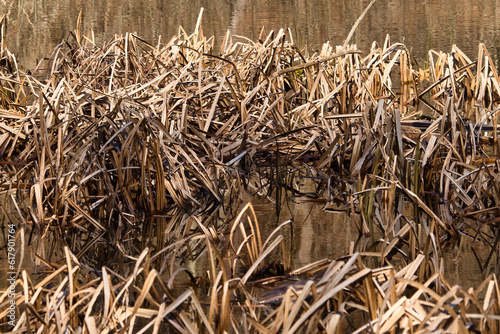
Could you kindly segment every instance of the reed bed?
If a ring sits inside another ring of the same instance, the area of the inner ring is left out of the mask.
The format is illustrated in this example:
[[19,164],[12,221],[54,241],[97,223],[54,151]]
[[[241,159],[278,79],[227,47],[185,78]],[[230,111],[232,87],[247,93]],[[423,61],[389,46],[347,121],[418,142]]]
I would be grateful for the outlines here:
[[[418,68],[406,45],[386,40],[364,54],[348,41],[337,48],[326,42],[317,53],[297,46],[289,30],[262,33],[256,42],[227,33],[219,49],[202,33],[201,17],[192,35],[179,28],[179,35],[153,45],[133,34],[117,35],[102,46],[95,45],[92,32],[82,35],[81,24],[36,69],[28,73],[20,71],[14,55],[5,47],[2,34],[0,58],[0,165],[4,200],[2,221],[17,224],[23,252],[29,243],[47,273],[35,278],[19,266],[17,280],[18,332],[152,333],[163,332],[284,332],[463,333],[469,331],[498,333],[499,291],[496,276],[492,275],[476,288],[449,286],[443,271],[442,247],[463,237],[491,247],[487,263],[498,257],[499,171],[498,118],[500,87],[495,65],[485,46],[481,44],[475,62],[453,45],[451,53],[430,51],[427,62]],[[335,260],[324,260],[294,269],[284,236],[294,223],[285,221],[269,236],[263,236],[251,205],[240,202],[245,192],[265,196],[276,203],[278,214],[285,198],[324,203],[324,210],[341,210],[359,217],[359,231],[371,241],[355,244],[351,252]],[[186,268],[185,261],[206,259],[206,275]],[[0,293],[0,319],[5,320],[8,291]],[[411,203],[411,213],[404,209],[404,203]],[[302,187],[304,178],[313,181]]]

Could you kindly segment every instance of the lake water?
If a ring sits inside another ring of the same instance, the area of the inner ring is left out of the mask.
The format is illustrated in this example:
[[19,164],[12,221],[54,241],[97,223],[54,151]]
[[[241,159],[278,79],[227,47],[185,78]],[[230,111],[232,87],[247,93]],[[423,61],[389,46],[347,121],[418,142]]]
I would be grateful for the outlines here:
[[[165,41],[178,32],[178,26],[182,25],[188,33],[193,31],[201,8],[204,8],[203,29],[206,36],[215,36],[216,45],[220,43],[226,31],[254,39],[258,38],[261,28],[271,29],[290,28],[299,44],[308,45],[314,50],[327,40],[336,45],[342,44],[351,28],[370,1],[304,0],[275,1],[267,0],[196,0],[192,1],[180,0],[167,1],[163,0],[106,1],[70,0],[0,0],[0,15],[8,14],[7,45],[25,67],[32,68],[38,59],[50,56],[51,50],[65,38],[70,30],[75,29],[79,11],[83,12],[83,30],[93,29],[96,39],[100,43],[116,34],[135,32],[147,41],[154,42],[161,35]],[[456,0],[452,1],[432,0],[423,1],[411,0],[377,0],[357,29],[352,41],[367,53],[373,41],[382,44],[389,33],[393,42],[404,41],[417,59],[424,59],[429,49],[450,51],[453,44],[457,44],[470,58],[475,59],[479,43],[486,43],[491,55],[497,59],[500,52],[500,2],[495,0]]]

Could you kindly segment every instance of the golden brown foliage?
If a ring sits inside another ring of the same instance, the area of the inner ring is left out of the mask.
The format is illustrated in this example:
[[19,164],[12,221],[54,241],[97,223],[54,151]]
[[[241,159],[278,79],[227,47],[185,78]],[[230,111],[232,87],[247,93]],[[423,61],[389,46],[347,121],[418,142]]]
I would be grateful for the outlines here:
[[[198,26],[191,36],[180,29],[178,36],[154,46],[131,34],[116,36],[100,48],[77,28],[33,73],[21,73],[12,54],[2,45],[0,51],[0,161],[2,187],[15,207],[15,215],[6,219],[18,220],[22,237],[26,228],[36,233],[38,257],[52,271],[35,283],[25,270],[18,275],[16,299],[20,312],[17,330],[50,332],[83,331],[88,333],[161,331],[182,332],[315,332],[340,333],[348,328],[360,332],[465,332],[469,330],[497,333],[499,309],[498,282],[493,275],[475,290],[447,285],[440,265],[444,239],[470,236],[491,246],[491,257],[497,252],[499,211],[497,118],[500,82],[487,48],[481,44],[477,61],[472,61],[455,46],[451,54],[431,52],[425,68],[416,67],[406,46],[387,39],[382,47],[375,45],[366,56],[352,46],[333,47],[326,43],[317,55],[298,48],[288,30],[262,34],[257,42],[227,35],[217,52]],[[360,215],[360,232],[380,238],[335,261],[324,260],[293,271],[282,232],[291,222],[283,223],[264,243],[257,220],[248,204],[234,220],[229,213],[243,190],[273,196],[278,210],[285,194],[324,200],[326,211],[333,206]],[[207,277],[196,276],[180,264],[178,259],[195,258],[207,254],[210,266]],[[216,210],[224,212],[226,224],[214,224],[201,213]],[[136,228],[147,216],[165,219],[150,230]],[[295,180],[312,177],[314,191],[305,192]],[[42,249],[42,236],[55,239],[51,250]],[[276,285],[271,294],[263,294],[258,286],[272,283]],[[177,276],[186,273],[192,288],[179,284]],[[413,203],[414,216],[403,211],[403,202]],[[6,303],[7,290],[0,295],[1,310]],[[142,245],[133,241],[142,234]]]

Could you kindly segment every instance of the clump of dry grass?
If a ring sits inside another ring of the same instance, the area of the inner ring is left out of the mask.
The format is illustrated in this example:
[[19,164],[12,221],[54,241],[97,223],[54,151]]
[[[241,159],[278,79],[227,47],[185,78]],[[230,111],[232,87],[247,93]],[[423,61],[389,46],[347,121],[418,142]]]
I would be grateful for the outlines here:
[[[497,116],[500,89],[497,71],[485,46],[481,44],[477,61],[472,61],[455,46],[450,54],[431,51],[426,68],[416,68],[406,46],[386,39],[382,47],[375,44],[365,57],[353,46],[333,47],[327,42],[316,55],[298,47],[289,31],[263,32],[257,42],[227,34],[219,50],[214,50],[213,39],[204,37],[200,23],[190,36],[180,28],[179,35],[153,46],[132,34],[116,36],[100,48],[78,28],[31,74],[23,73],[1,39],[0,57],[0,162],[2,186],[15,208],[4,216],[31,230],[28,243],[35,242],[38,260],[52,271],[36,282],[24,270],[18,279],[19,330],[106,332],[115,331],[243,332],[386,331],[430,332],[497,331],[498,287],[494,275],[477,288],[467,290],[447,284],[441,265],[443,240],[462,236],[491,245],[490,261],[498,251],[498,151]],[[359,230],[373,239],[337,261],[324,260],[295,270],[292,266],[283,234],[292,222],[282,223],[270,237],[263,236],[250,204],[236,214],[242,191],[261,194],[275,201],[278,212],[286,194],[325,202],[325,211],[333,206],[360,216]],[[197,276],[181,264],[181,260],[208,258],[207,276]],[[305,189],[296,181],[306,177],[314,181]],[[403,210],[403,202],[413,203],[413,216]],[[262,285],[274,285],[270,293],[263,292]],[[46,238],[54,241],[50,247],[43,246]],[[187,276],[190,288],[180,283]],[[8,302],[3,292],[0,304]]]
[[[478,192],[471,189],[488,189],[489,177],[477,178],[477,173],[489,174],[485,169],[473,167],[494,160],[481,146],[488,138],[483,131],[493,132],[493,149],[496,153],[496,98],[498,94],[495,70],[485,47],[480,47],[481,71],[474,72],[474,64],[457,49],[453,55],[431,53],[428,70],[413,69],[408,50],[403,45],[386,40],[383,47],[375,47],[364,58],[353,48],[332,48],[327,42],[319,54],[308,56],[295,45],[291,35],[285,31],[260,36],[260,42],[235,42],[227,35],[218,56],[213,54],[213,40],[205,38],[199,26],[191,36],[183,32],[166,43],[153,46],[133,35],[117,36],[100,48],[78,30],[54,51],[48,65],[48,80],[39,82],[35,76],[23,75],[23,79],[5,79],[3,143],[5,160],[23,162],[22,166],[12,169],[18,179],[32,179],[30,201],[35,221],[42,226],[53,221],[64,227],[89,223],[97,230],[106,230],[98,221],[112,222],[125,215],[150,216],[162,212],[171,206],[196,208],[219,201],[243,185],[271,195],[274,189],[291,188],[284,181],[288,175],[319,176],[321,189],[332,174],[358,178],[365,185],[368,175],[392,175],[404,187],[423,200],[422,192],[438,189],[442,201],[449,203],[443,210],[447,221],[453,221],[454,206],[483,210],[482,203],[493,194]],[[425,113],[436,120],[430,123],[411,121],[423,113],[422,103],[429,107]],[[257,174],[272,181],[255,183],[250,176]],[[454,234],[452,224],[440,223],[441,227]],[[330,195],[339,195],[330,187]]]

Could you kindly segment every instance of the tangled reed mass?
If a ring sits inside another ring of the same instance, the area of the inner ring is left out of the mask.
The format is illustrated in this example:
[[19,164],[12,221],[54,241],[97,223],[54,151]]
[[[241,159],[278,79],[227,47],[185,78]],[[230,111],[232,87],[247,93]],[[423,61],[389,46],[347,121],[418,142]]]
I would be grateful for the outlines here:
[[[16,330],[105,332],[199,332],[378,332],[498,332],[499,285],[494,274],[475,290],[448,285],[441,264],[444,241],[467,237],[492,247],[488,262],[498,253],[499,177],[497,114],[500,95],[500,80],[486,47],[480,44],[476,62],[471,60],[454,45],[451,53],[430,51],[427,62],[418,68],[405,45],[387,40],[364,54],[353,45],[333,47],[327,42],[317,54],[297,47],[289,30],[262,34],[256,42],[227,34],[218,51],[198,26],[190,36],[181,27],[177,36],[153,46],[132,33],[114,37],[100,48],[78,28],[29,74],[21,71],[2,39],[0,53],[0,164],[4,202],[4,219],[17,223],[23,253],[29,242],[37,255],[37,262],[49,271],[35,281],[26,270],[18,273],[16,301],[20,311]],[[283,235],[292,223],[281,224],[263,244],[253,208],[247,204],[235,218],[232,209],[243,191],[265,195],[280,205],[285,195],[323,201],[326,210],[333,208],[359,216],[360,233],[374,238],[337,260],[323,260],[298,269],[292,267]],[[184,268],[181,259],[204,257],[209,258],[210,268],[204,278]],[[136,227],[152,216],[166,219],[153,237],[154,247],[144,241],[148,237]],[[6,320],[7,290],[0,295],[0,319]],[[214,223],[205,213],[222,212],[224,223]],[[265,295],[258,286],[273,283],[277,292]],[[313,191],[294,181],[311,178]],[[178,283],[181,275],[189,276],[191,287]],[[412,203],[412,215],[402,209],[405,202]],[[278,256],[279,266],[269,259]],[[53,246],[42,246],[49,239]]]

